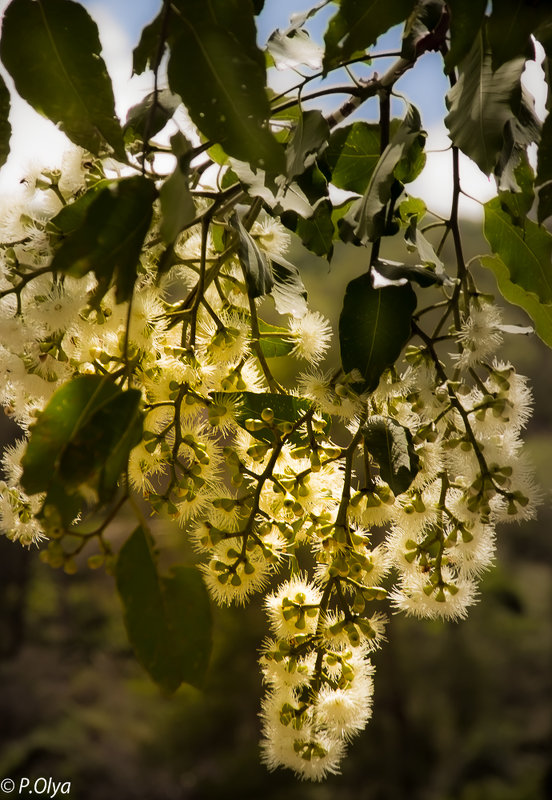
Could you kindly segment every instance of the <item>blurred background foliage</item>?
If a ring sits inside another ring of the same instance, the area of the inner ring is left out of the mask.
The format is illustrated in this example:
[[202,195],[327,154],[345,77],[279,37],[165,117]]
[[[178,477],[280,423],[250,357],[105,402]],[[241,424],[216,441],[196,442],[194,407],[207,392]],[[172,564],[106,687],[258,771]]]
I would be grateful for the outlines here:
[[[502,354],[532,379],[536,410],[526,436],[543,490],[543,502],[536,522],[501,527],[495,568],[483,579],[480,602],[465,621],[453,625],[391,616],[387,643],[376,656],[374,717],[352,746],[342,774],[318,786],[299,782],[288,771],[269,773],[259,762],[259,701],[261,689],[256,653],[266,631],[261,601],[242,609],[215,609],[215,646],[203,693],[185,686],[172,697],[163,697],[135,661],[128,645],[112,578],[82,565],[75,576],[67,576],[41,563],[36,552],[28,552],[0,537],[0,775],[14,778],[51,776],[57,781],[72,781],[71,796],[80,800],[220,800],[277,800],[458,800],[548,800],[552,795],[552,380],[551,353],[535,336],[511,336]],[[298,248],[297,253],[313,306],[336,322],[346,283],[365,269],[358,249],[339,245],[332,266]],[[164,557],[171,561],[191,558],[182,545],[182,534],[160,520],[155,527]],[[478,223],[468,224],[467,257],[485,250]],[[16,433],[6,420],[1,429],[5,443]],[[528,323],[511,308],[506,321]],[[482,273],[481,286],[492,291],[492,278]],[[122,541],[134,525],[113,531]],[[389,250],[384,257],[405,258]]]

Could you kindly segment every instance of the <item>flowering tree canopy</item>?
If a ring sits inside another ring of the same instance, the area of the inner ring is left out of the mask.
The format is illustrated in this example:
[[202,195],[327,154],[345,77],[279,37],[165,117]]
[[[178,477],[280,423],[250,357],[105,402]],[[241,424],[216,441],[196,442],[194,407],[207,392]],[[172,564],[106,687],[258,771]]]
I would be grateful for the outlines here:
[[[547,79],[552,48],[552,14],[546,0],[471,0],[325,0],[272,33],[264,49],[257,44],[256,21],[264,0],[163,0],[158,16],[143,30],[133,55],[134,73],[151,72],[153,89],[119,121],[95,23],[74,0],[12,0],[3,17],[0,56],[18,94],[62,129],[70,141],[61,165],[35,168],[17,198],[3,198],[0,220],[0,403],[21,428],[21,439],[4,453],[0,516],[3,534],[25,546],[38,545],[42,559],[71,573],[83,562],[114,574],[135,655],[156,682],[170,693],[184,681],[200,687],[209,659],[211,636],[210,598],[220,605],[243,604],[255,593],[264,592],[269,634],[261,646],[263,758],[269,768],[284,766],[313,781],[338,770],[348,742],[364,728],[371,715],[373,668],[369,655],[385,641],[386,615],[392,610],[427,618],[462,619],[477,598],[477,580],[493,561],[496,524],[533,517],[539,496],[519,438],[532,409],[528,383],[500,353],[503,337],[533,331],[552,347],[552,236],[543,225],[552,214],[552,122],[541,123],[522,77],[538,43]],[[452,184],[449,214],[442,216],[407,189],[425,167],[425,134],[418,109],[396,93],[396,83],[430,51],[440,53],[449,87],[446,98]],[[335,246],[364,254],[364,271],[345,288],[337,330],[308,300],[302,276],[300,245],[331,263]],[[487,252],[466,261],[459,204],[462,192],[460,152],[496,181],[498,195],[483,205]],[[199,563],[161,571],[150,516],[176,521],[197,552]],[[492,270],[503,298],[527,311],[531,328],[507,324],[492,297],[478,289],[474,272],[481,266]],[[8,157],[10,93],[0,82],[0,163]],[[397,53],[379,52],[378,37],[397,24],[404,26]],[[136,527],[121,544],[110,525],[121,514],[137,516]],[[323,45],[310,36],[309,27],[323,13],[328,19]],[[287,78],[286,91],[272,89],[275,69]],[[391,117],[398,97],[403,105],[399,119]]]

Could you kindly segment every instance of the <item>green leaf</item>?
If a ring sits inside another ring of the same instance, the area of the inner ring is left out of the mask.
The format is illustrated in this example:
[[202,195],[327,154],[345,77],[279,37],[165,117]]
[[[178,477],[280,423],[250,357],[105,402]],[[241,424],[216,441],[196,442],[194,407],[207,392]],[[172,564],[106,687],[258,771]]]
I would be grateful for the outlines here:
[[423,264],[430,266],[435,268],[437,274],[443,275],[446,271],[443,263],[436,253],[432,245],[417,227],[418,217],[412,214],[405,235],[405,240],[409,250],[416,250]]
[[220,143],[230,156],[277,173],[283,171],[284,159],[283,151],[266,126],[271,110],[265,90],[266,78],[263,55],[256,45],[253,9],[249,3],[186,3],[178,15],[181,32],[172,46],[168,67],[168,78],[171,89],[180,95],[194,123],[207,138]]
[[172,117],[181,103],[181,99],[167,89],[149,92],[138,104],[131,107],[128,111],[124,127],[125,138],[128,139],[130,132],[142,141],[147,134],[148,140],[164,128],[167,123]]
[[176,566],[166,575],[160,575],[152,537],[146,529],[138,527],[122,547],[116,562],[115,577],[124,612],[124,619],[128,637],[137,658],[153,680],[164,692],[173,693],[184,682],[199,688],[203,685],[211,651],[212,623],[208,596],[199,572],[195,567]]
[[[435,29],[441,21],[445,10],[445,4],[443,0],[419,0],[406,22],[403,34],[401,56],[406,59],[413,60],[417,57],[419,50],[421,44]],[[430,49],[436,49],[435,45]]]
[[541,303],[534,293],[526,291],[522,286],[511,281],[509,270],[499,256],[484,256],[479,259],[482,266],[492,270],[496,278],[498,287],[502,295],[507,301],[524,309],[534,323],[536,334],[552,349],[552,305]]
[[160,232],[164,241],[169,244],[173,243],[178,235],[185,225],[194,219],[196,212],[195,206],[189,186],[189,177],[188,172],[190,157],[191,146],[187,139],[180,132],[171,137],[171,144],[173,152],[177,158],[177,165],[174,171],[165,181],[160,190],[161,219]]
[[100,55],[101,47],[96,24],[81,5],[71,0],[12,0],[4,15],[0,48],[1,59],[13,78],[17,92],[39,112],[57,124],[72,141],[95,154],[105,153],[107,143],[119,159],[126,160],[121,128],[115,115],[113,89],[104,62]]
[[419,285],[425,287],[436,284],[441,285],[447,281],[446,275],[434,272],[431,268],[406,264],[378,258],[372,268],[374,272],[373,285],[377,288],[387,285],[403,285],[407,282],[413,281]]
[[362,432],[367,449],[379,466],[381,477],[389,486],[395,495],[405,492],[410,486],[419,471],[419,459],[415,451],[411,432],[392,418],[381,416],[371,416],[363,427]]
[[10,94],[2,77],[0,74],[0,168],[5,163],[9,154],[10,150],[11,126],[9,122],[10,102]]
[[402,190],[402,184],[413,180],[421,170],[424,162],[423,149],[425,134],[421,129],[420,114],[414,106],[409,105],[405,117],[375,166],[363,197],[355,202],[340,224],[341,236],[347,241],[351,239],[364,244],[386,234],[386,209],[387,205],[393,194],[396,198]]
[[411,318],[416,305],[416,296],[410,284],[373,289],[371,275],[365,274],[350,282],[347,287],[339,323],[339,333],[342,365],[345,372],[358,370],[363,378],[361,391],[373,391],[377,386],[382,373],[395,362],[411,334]]
[[485,18],[485,12],[487,5],[487,0],[447,0],[447,5],[451,16],[450,25],[450,35],[451,39],[450,48],[445,57],[445,68],[448,73],[468,54],[477,36]]
[[499,190],[517,192],[520,188],[517,176],[520,169],[523,173],[526,167],[533,173],[527,162],[527,149],[530,144],[538,142],[540,138],[542,125],[535,112],[535,105],[533,96],[522,85],[521,92],[521,102],[516,116],[512,116],[506,123],[504,131],[504,145],[495,169],[495,173],[499,178]]
[[328,147],[324,153],[323,158],[331,170],[331,182],[339,188],[361,194],[365,192],[371,177],[380,158],[380,132],[379,125],[365,122],[356,122],[351,125],[334,130],[330,137]]
[[51,269],[79,278],[93,270],[99,283],[95,294],[95,302],[99,301],[112,285],[116,286],[117,303],[128,300],[131,296],[136,278],[137,268],[142,246],[150,225],[153,212],[153,202],[157,194],[154,183],[141,175],[112,182],[98,193],[89,204],[82,224],[69,235],[54,256]]
[[238,254],[244,273],[249,297],[254,298],[262,296],[270,292],[274,284],[274,280],[268,255],[261,249],[242,223],[238,216],[234,215],[229,222],[237,232],[239,239]]
[[533,293],[542,304],[552,304],[552,236],[546,229],[525,217],[517,218],[512,216],[512,203],[517,204],[519,199],[512,193],[504,192],[484,205],[485,212],[484,233],[494,253],[498,255],[508,270],[510,282],[518,285],[526,292]]
[[306,168],[313,164],[317,154],[325,145],[329,136],[329,124],[319,110],[311,110],[303,113],[299,118],[286,148],[286,173],[289,178],[302,174]]
[[[238,393],[240,403],[236,417],[238,424],[250,433],[253,437],[265,442],[274,443],[275,437],[274,433],[270,426],[285,422],[295,424],[310,411],[314,408],[312,401],[296,396],[272,393],[256,393],[244,391]],[[306,427],[302,425],[292,434],[288,434],[288,440],[298,444],[306,435]],[[250,430],[247,424],[248,419],[259,420],[264,425],[258,430]],[[272,423],[264,422],[262,418],[262,412],[266,409],[270,409],[274,414]],[[236,393],[230,394],[235,403]],[[219,393],[218,397],[225,397]],[[329,426],[329,419],[326,424]]]
[[549,114],[543,124],[540,142],[538,152],[538,163],[537,174],[535,183],[539,188],[538,217],[540,224],[552,215],[552,114]]
[[313,215],[307,218],[298,217],[295,230],[305,247],[317,255],[331,259],[333,252],[333,240],[335,236],[335,230],[332,218],[332,203],[328,200],[323,200],[317,205]]
[[153,21],[146,26],[142,30],[139,43],[133,51],[133,74],[141,74],[148,69],[154,69],[159,56],[163,56],[166,44],[159,51],[159,44],[162,33],[162,29],[163,11],[161,11]]
[[101,500],[108,499],[115,489],[120,474],[126,463],[130,450],[138,443],[141,433],[140,392],[136,390],[123,391],[107,378],[94,375],[81,375],[57,390],[32,427],[29,441],[23,460],[22,485],[29,494],[49,491],[58,487],[70,494],[85,485],[99,492]]
[[534,49],[530,36],[544,22],[550,19],[550,4],[541,0],[500,0],[500,2],[494,2],[488,25],[489,40],[492,51],[492,62],[493,70],[497,70],[502,64],[519,56],[533,58]]
[[270,208],[278,215],[288,211],[293,211],[308,218],[313,212],[313,207],[306,194],[300,187],[298,181],[286,182],[282,175],[268,174],[264,170],[253,168],[247,163],[230,158],[229,162],[233,172],[237,175],[239,179],[247,188],[249,195],[256,197],[261,197]]
[[258,323],[261,336],[259,340],[262,352],[267,357],[282,357],[290,354],[296,344],[289,338],[290,334],[289,329],[271,325],[259,319]]
[[415,4],[414,0],[359,0],[341,0],[339,10],[330,20],[325,36],[326,47],[324,61],[324,67],[326,71],[335,63],[349,58],[354,54],[365,50],[377,41],[379,36],[384,33],[390,28],[404,20],[408,16]]
[[505,143],[505,127],[512,117],[519,113],[522,100],[520,79],[525,65],[525,57],[519,57],[502,65],[497,71],[493,72],[491,52],[482,29],[475,40],[470,52],[461,63],[459,80],[449,91],[446,99],[449,112],[445,120],[454,144],[476,163],[485,174],[489,174],[494,170]]
[[86,192],[73,202],[66,204],[49,222],[49,227],[60,232],[65,236],[73,233],[83,225],[90,206],[93,201],[102,191],[111,185],[111,180],[104,179],[99,181],[89,188]]

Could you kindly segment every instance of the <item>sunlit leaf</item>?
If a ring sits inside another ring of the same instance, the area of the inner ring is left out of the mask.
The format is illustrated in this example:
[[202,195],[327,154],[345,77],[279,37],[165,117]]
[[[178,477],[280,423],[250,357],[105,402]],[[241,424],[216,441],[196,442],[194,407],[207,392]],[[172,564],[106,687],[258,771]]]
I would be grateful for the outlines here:
[[[380,130],[377,124],[360,121],[333,131],[329,140],[328,147],[323,156],[331,171],[331,182],[339,188],[361,194],[365,191],[381,154],[380,145]],[[398,123],[395,121],[393,133],[395,132]]]
[[173,242],[185,225],[193,220],[196,212],[194,202],[190,190],[188,172],[191,146],[187,139],[180,132],[171,137],[172,149],[177,158],[177,164],[175,170],[165,181],[160,189],[161,221],[160,231],[164,241],[169,244]]
[[484,233],[493,251],[507,268],[510,282],[518,285],[526,292],[533,293],[542,304],[552,304],[552,235],[544,228],[524,216],[517,219],[512,216],[510,202],[517,203],[518,198],[513,193],[502,193],[497,197],[484,204],[485,214]]
[[299,118],[286,148],[286,171],[288,179],[301,174],[314,162],[317,155],[326,144],[329,134],[329,126],[321,112],[317,110],[311,110],[303,113]]
[[274,285],[274,280],[268,255],[262,250],[244,226],[238,216],[234,215],[231,220],[231,224],[238,234],[239,239],[238,254],[244,273],[249,297],[254,298],[262,296],[270,292]]
[[535,294],[526,290],[518,284],[512,282],[509,270],[500,257],[496,256],[484,256],[480,258],[481,264],[491,270],[495,275],[498,287],[502,295],[507,301],[524,309],[534,323],[536,334],[552,349],[552,305],[541,303]]
[[[312,401],[297,396],[271,393],[256,393],[245,391],[231,394],[233,405],[238,401],[237,406],[236,419],[239,425],[249,432],[253,437],[272,444],[275,440],[275,427],[282,423],[289,423],[295,426],[308,412],[312,412],[314,407]],[[295,432],[286,434],[290,441],[297,442],[306,434],[306,428],[304,422]],[[270,409],[273,415],[271,422],[262,418],[264,409]],[[247,420],[256,420],[257,424],[252,426]],[[280,436],[284,434],[284,430],[280,429],[276,432]],[[217,397],[225,397],[220,393]]]
[[416,305],[416,296],[410,284],[373,289],[371,275],[365,274],[350,282],[347,287],[339,323],[339,333],[342,365],[345,372],[359,371],[363,380],[361,387],[363,391],[373,391],[377,386],[382,373],[395,362],[411,334],[411,318]]
[[304,65],[314,69],[320,69],[322,65],[323,48],[313,41],[306,30],[299,28],[292,28],[285,31],[276,30],[272,33],[267,42],[267,48],[274,60],[276,68],[282,70]]
[[307,310],[307,293],[297,267],[280,255],[270,254],[274,283],[270,292],[277,310],[281,314],[289,314],[297,318],[303,317]]
[[211,651],[212,625],[208,595],[199,572],[195,567],[175,566],[166,574],[160,574],[152,537],[146,529],[138,527],[122,547],[117,560],[115,574],[118,592],[123,605],[125,625],[129,639],[138,660],[161,689],[168,693],[174,692],[183,682],[199,687],[203,685]]
[[4,14],[0,52],[3,63],[13,78],[18,93],[40,113],[59,126],[72,141],[95,154],[105,152],[108,144],[118,158],[125,160],[121,126],[115,115],[112,85],[101,55],[101,47],[96,24],[81,5],[71,0],[12,0]]

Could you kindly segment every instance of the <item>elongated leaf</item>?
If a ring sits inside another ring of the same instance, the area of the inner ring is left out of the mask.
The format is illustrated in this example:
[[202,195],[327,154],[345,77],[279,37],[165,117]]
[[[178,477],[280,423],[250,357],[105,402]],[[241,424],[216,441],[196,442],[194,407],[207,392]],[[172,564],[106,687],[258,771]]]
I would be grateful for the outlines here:
[[78,230],[83,224],[91,204],[100,193],[111,185],[111,180],[104,179],[99,181],[89,188],[86,192],[73,202],[66,205],[50,220],[49,227],[54,229],[66,236]]
[[532,293],[543,304],[552,304],[552,235],[543,227],[526,218],[514,219],[509,210],[508,201],[517,202],[516,196],[509,193],[502,193],[484,205],[485,213],[484,233],[493,251],[501,260],[508,270],[510,282],[518,285],[526,292]]
[[377,38],[391,27],[401,22],[409,15],[415,4],[415,0],[360,0],[341,0],[339,10],[330,21],[325,36],[326,47],[324,61],[324,66],[326,70],[333,64],[341,60],[345,60],[357,52],[365,50],[376,42]]
[[505,125],[519,112],[522,98],[520,80],[525,64],[525,57],[519,57],[502,65],[495,73],[492,68],[492,56],[484,30],[480,30],[470,52],[461,63],[459,80],[449,91],[446,98],[449,111],[445,121],[450,132],[453,143],[475,162],[484,173],[490,174],[494,169],[505,142]]
[[528,146],[540,139],[542,125],[535,112],[535,105],[533,96],[522,86],[521,95],[521,100],[517,116],[512,116],[506,124],[504,131],[504,145],[495,169],[495,173],[499,178],[499,189],[503,191],[511,191],[515,192],[521,189],[516,175],[520,166],[522,171],[528,163],[527,156]]
[[164,128],[167,123],[172,117],[181,103],[181,99],[167,89],[163,89],[157,92],[153,91],[147,94],[143,100],[129,109],[124,126],[125,139],[138,138],[143,141],[145,136],[149,139]]
[[138,262],[142,246],[152,218],[154,200],[157,193],[153,182],[140,175],[112,182],[99,192],[89,205],[82,223],[63,243],[55,255],[52,264],[54,270],[80,278],[93,270],[99,283],[94,297],[97,303],[112,285],[116,286],[117,303],[130,299],[136,278]]
[[292,211],[305,217],[309,217],[313,212],[313,206],[306,194],[300,187],[298,181],[288,182],[284,176],[277,176],[273,174],[269,174],[263,170],[253,168],[247,163],[230,158],[229,162],[233,172],[237,175],[239,179],[247,188],[250,195],[257,197],[261,197],[276,214],[280,214],[286,211]]
[[317,255],[331,259],[333,252],[333,242],[335,235],[335,229],[332,217],[332,206],[329,200],[322,200],[317,206],[313,214],[309,218],[298,217],[295,230],[305,247]]
[[424,162],[423,149],[426,134],[422,131],[419,111],[410,105],[404,119],[374,168],[367,188],[362,198],[355,202],[348,213],[341,221],[340,227],[342,238],[359,242],[364,244],[377,238],[385,233],[386,217],[386,207],[394,191],[396,197],[402,190],[402,183],[413,180],[421,170]]
[[5,163],[9,154],[10,150],[11,126],[9,122],[10,102],[10,94],[1,75],[0,76],[0,168]]
[[171,89],[181,96],[194,122],[206,137],[222,144],[229,155],[259,167],[279,172],[283,170],[284,158],[282,149],[267,128],[270,108],[265,89],[266,77],[263,62],[257,57],[262,55],[256,46],[252,7],[248,3],[232,4],[233,18],[228,20],[228,12],[221,3],[217,3],[217,14],[213,18],[211,4],[183,4],[178,18],[182,31],[172,46],[168,67],[168,76]]
[[171,694],[184,682],[200,688],[203,684],[211,650],[212,623],[208,596],[199,572],[195,567],[176,566],[166,575],[160,575],[152,537],[144,528],[138,527],[122,547],[117,560],[115,575],[118,591],[124,608],[124,619],[129,639],[138,660],[163,691]]
[[296,344],[289,338],[289,329],[271,325],[259,319],[258,322],[261,335],[260,344],[263,354],[267,357],[279,357],[289,355]]
[[426,265],[435,268],[437,275],[443,275],[445,271],[444,265],[431,244],[418,228],[417,224],[418,220],[417,215],[411,215],[408,227],[405,233],[405,239],[407,246],[410,250],[416,250],[422,262]]
[[415,451],[411,433],[394,419],[382,416],[371,416],[362,429],[364,441],[369,452],[379,466],[381,477],[396,495],[406,491],[409,487],[419,471],[419,459]]
[[85,485],[98,491],[102,501],[108,499],[115,489],[120,474],[126,463],[130,450],[138,443],[141,433],[140,392],[136,390],[123,391],[108,379],[94,375],[84,375],[76,378],[58,389],[31,429],[31,435],[22,463],[23,467],[22,484],[29,494],[53,491],[61,496],[65,492],[73,493],[80,486]]
[[339,333],[342,365],[345,372],[359,371],[363,379],[361,391],[373,391],[377,386],[382,373],[395,362],[411,334],[411,318],[416,305],[416,296],[410,284],[373,289],[371,275],[365,274],[350,282],[347,287],[339,323]]
[[537,174],[535,184],[539,187],[538,219],[541,223],[552,215],[552,115],[549,114],[543,124],[538,153],[538,163]]
[[165,45],[159,47],[160,40],[162,33],[162,26],[163,12],[161,11],[142,31],[139,42],[133,52],[133,74],[141,74],[148,69],[155,69],[157,60],[159,56],[163,56],[165,49]]
[[189,187],[189,181],[188,172],[191,146],[187,139],[180,132],[171,137],[171,144],[173,152],[177,158],[177,165],[171,176],[166,179],[160,191],[160,200],[162,219],[160,229],[162,237],[166,243],[172,243],[185,225],[193,220],[195,216],[195,205]]
[[526,291],[521,285],[511,282],[509,270],[499,256],[484,256],[479,259],[481,264],[492,271],[496,278],[498,287],[502,295],[507,301],[524,309],[534,323],[536,334],[552,349],[552,305],[545,305],[538,300],[534,293]]
[[105,65],[100,55],[101,47],[96,24],[81,5],[71,0],[12,0],[4,15],[0,52],[3,63],[12,76],[18,93],[40,113],[59,125],[72,141],[95,154],[105,152],[108,144],[119,159],[125,160],[121,127],[115,115],[113,90]]
[[303,112],[299,119],[286,149],[286,173],[289,178],[302,174],[314,161],[317,155],[325,146],[329,136],[329,126],[321,112],[317,110]]
[[448,72],[461,61],[469,52],[478,34],[485,17],[485,12],[488,0],[447,0],[447,5],[451,16],[450,27],[450,33],[451,39],[450,48],[445,57],[445,66]]
[[431,268],[415,265],[411,265],[378,258],[373,268],[373,284],[375,288],[381,288],[386,285],[404,285],[408,282],[412,281],[423,287],[434,285],[441,285],[446,282],[446,275],[434,272]]
[[274,285],[274,280],[268,255],[257,245],[236,214],[231,220],[231,225],[237,232],[239,239],[238,255],[244,272],[249,297],[254,298],[262,296],[270,292]]

